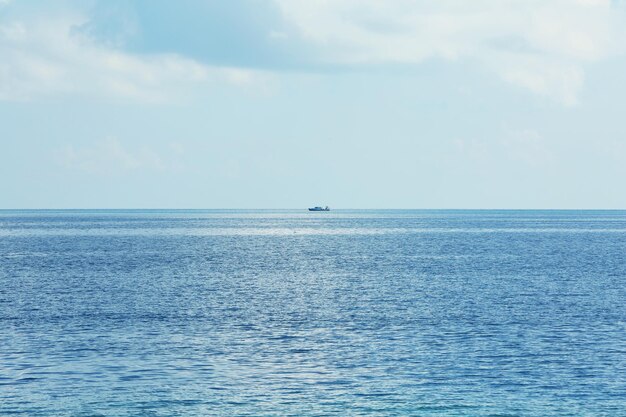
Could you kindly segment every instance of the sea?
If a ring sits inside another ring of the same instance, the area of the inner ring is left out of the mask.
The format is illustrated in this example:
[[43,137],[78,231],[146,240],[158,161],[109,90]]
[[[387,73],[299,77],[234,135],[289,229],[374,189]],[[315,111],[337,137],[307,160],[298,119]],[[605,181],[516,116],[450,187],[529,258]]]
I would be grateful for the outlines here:
[[336,210],[313,214],[305,210],[0,210],[0,416],[56,417],[149,416],[626,416],[626,211]]

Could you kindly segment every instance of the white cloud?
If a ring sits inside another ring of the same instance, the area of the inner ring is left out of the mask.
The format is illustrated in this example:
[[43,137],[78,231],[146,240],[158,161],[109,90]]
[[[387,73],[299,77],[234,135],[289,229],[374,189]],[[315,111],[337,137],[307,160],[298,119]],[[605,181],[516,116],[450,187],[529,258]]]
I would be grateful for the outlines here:
[[[431,58],[480,66],[509,83],[569,105],[577,103],[584,82],[586,66],[621,52],[626,43],[623,34],[626,21],[620,7],[612,6],[610,0],[393,0],[273,0],[279,7],[287,23],[286,28],[295,27],[300,36],[280,31],[268,31],[269,40],[302,38],[316,47],[317,56],[310,59],[337,65],[419,64]],[[0,100],[25,100],[53,94],[74,94],[113,97],[151,102],[170,101],[195,90],[197,86],[224,83],[243,88],[260,85],[263,90],[267,81],[260,71],[204,65],[182,56],[169,54],[135,54],[116,49],[110,44],[96,42],[76,28],[84,26],[89,19],[79,11],[66,11],[42,16],[4,13],[0,18]],[[0,0],[0,6],[9,10],[17,3]]]
[[123,98],[151,102],[167,101],[189,92],[198,84],[220,82],[239,86],[251,84],[257,80],[256,72],[235,68],[206,66],[177,55],[135,55],[122,52],[94,42],[74,29],[86,21],[79,13],[43,18],[30,18],[26,20],[0,20],[0,100],[25,100],[52,94],[76,94]]
[[318,46],[326,62],[352,65],[389,63],[416,64],[432,58],[452,61],[465,60],[478,63],[507,81],[568,104],[574,104],[583,83],[584,65],[622,51],[624,21],[622,14],[612,6],[610,0],[474,0],[470,1],[448,0],[429,1],[421,0],[327,0],[307,1],[275,0],[286,18],[296,26],[304,38]]
[[184,148],[177,142],[170,144],[169,149],[164,148],[159,150],[144,146],[132,149],[125,145],[115,138],[108,138],[104,140],[77,147],[72,145],[68,145],[53,152],[53,159],[64,168],[92,174],[105,175],[117,175],[135,172],[155,172],[176,170],[183,166],[180,159],[184,153]]

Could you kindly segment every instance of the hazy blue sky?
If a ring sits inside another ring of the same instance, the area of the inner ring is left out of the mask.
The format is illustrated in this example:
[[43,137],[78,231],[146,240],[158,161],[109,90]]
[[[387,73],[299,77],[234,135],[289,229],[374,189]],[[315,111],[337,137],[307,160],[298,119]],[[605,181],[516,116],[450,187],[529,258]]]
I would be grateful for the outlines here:
[[0,0],[0,208],[170,207],[175,208],[293,208],[327,204],[339,208],[626,208],[626,4],[606,0],[301,0],[167,0],[36,1]]

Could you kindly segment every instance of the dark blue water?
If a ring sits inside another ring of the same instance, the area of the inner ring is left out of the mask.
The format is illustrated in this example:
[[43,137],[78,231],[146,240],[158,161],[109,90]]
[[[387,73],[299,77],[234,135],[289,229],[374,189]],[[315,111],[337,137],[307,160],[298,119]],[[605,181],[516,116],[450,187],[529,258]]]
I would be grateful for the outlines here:
[[626,211],[351,211],[323,213],[260,211],[1,211],[0,216],[0,415],[38,416],[387,415],[447,416],[626,416]]

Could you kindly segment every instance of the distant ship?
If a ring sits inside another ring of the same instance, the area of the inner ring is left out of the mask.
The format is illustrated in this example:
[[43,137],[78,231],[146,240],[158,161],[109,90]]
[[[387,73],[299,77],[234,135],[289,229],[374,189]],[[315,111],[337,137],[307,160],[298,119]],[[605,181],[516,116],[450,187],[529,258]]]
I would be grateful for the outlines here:
[[308,208],[309,211],[316,211],[314,212],[323,211],[330,211],[330,208],[327,206],[324,207],[318,206],[312,208]]

